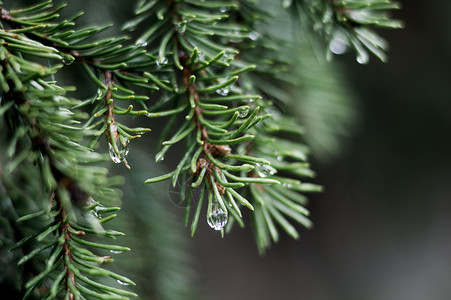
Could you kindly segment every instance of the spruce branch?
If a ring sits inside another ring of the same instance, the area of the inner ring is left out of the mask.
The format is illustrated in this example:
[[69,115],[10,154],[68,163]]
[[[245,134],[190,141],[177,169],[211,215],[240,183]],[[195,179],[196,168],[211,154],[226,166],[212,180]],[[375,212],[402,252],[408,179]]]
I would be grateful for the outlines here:
[[[241,101],[258,97],[244,94],[240,89],[239,76],[256,68],[251,65],[233,65],[234,56],[239,52],[227,40],[246,37],[244,27],[229,21],[227,14],[220,11],[223,6],[230,8],[237,7],[237,3],[225,2],[220,5],[196,1],[181,2],[167,1],[141,2],[136,10],[140,14],[147,13],[149,19],[155,19],[171,25],[162,28],[146,40],[142,38],[149,36],[147,31],[138,39],[139,43],[145,43],[158,59],[160,66],[154,73],[171,74],[165,83],[155,78],[151,73],[145,75],[164,90],[167,96],[179,108],[163,111],[151,111],[148,117],[158,117],[187,112],[185,120],[176,133],[169,139],[163,142],[163,147],[156,157],[157,162],[161,160],[172,145],[183,140],[186,140],[187,151],[174,172],[145,181],[150,183],[171,178],[174,187],[178,182],[182,173],[185,177],[194,176],[193,182],[187,194],[192,194],[191,189],[199,187],[208,191],[208,203],[207,216],[210,226],[221,231],[227,220],[229,212],[235,217],[241,218],[241,212],[235,202],[244,203],[251,209],[254,209],[247,200],[233,189],[243,187],[242,178],[229,172],[249,172],[255,167],[251,164],[242,163],[227,156],[238,144],[254,139],[254,135],[245,134],[262,120],[257,106],[250,112],[248,103]],[[278,184],[278,180],[260,179],[261,183]],[[144,20],[137,17],[135,25]],[[161,35],[160,43],[154,39]],[[200,213],[201,207],[197,207],[196,214]],[[197,226],[192,226],[193,235]],[[164,15],[158,13],[168,12]]]
[[[133,283],[124,277],[98,267],[90,262],[104,263],[112,260],[106,256],[98,256],[85,247],[118,251],[129,251],[127,247],[99,243],[85,239],[87,233],[112,237],[116,235],[104,230],[101,225],[113,219],[117,215],[109,214],[118,208],[102,206],[118,202],[116,185],[121,181],[116,178],[107,178],[105,169],[86,164],[91,164],[103,160],[102,156],[96,154],[82,144],[84,139],[92,135],[92,131],[84,131],[78,125],[85,114],[70,109],[79,102],[65,96],[66,92],[72,89],[58,86],[54,81],[46,81],[46,77],[54,75],[62,66],[46,67],[32,60],[33,56],[62,60],[63,57],[56,48],[44,45],[38,41],[30,39],[22,32],[12,34],[3,28],[0,32],[0,39],[4,41],[0,47],[0,83],[2,90],[2,130],[7,130],[13,137],[9,144],[7,154],[9,161],[5,167],[7,173],[2,175],[2,184],[12,191],[20,189],[12,179],[21,167],[38,168],[38,178],[44,183],[43,194],[51,195],[49,204],[42,203],[42,198],[34,192],[35,197],[24,197],[35,203],[42,210],[20,217],[19,221],[26,223],[33,219],[39,218],[40,229],[29,234],[23,233],[24,237],[10,249],[16,249],[30,243],[38,246],[20,260],[19,264],[32,260],[37,262],[42,259],[36,257],[47,254],[48,258],[42,266],[37,266],[38,271],[25,285],[26,291],[25,298],[33,294],[40,294],[43,298],[50,299],[64,296],[68,299],[80,298],[85,295],[123,299],[137,295],[131,292],[89,279],[95,274]],[[10,194],[14,205],[19,205],[21,197]],[[25,183],[35,180],[32,173],[24,176]],[[8,17],[3,8],[2,15]]]
[[[136,88],[136,81],[129,73],[140,73],[140,83],[147,83],[140,70],[155,63],[155,59],[145,53],[145,49],[123,44],[129,37],[116,37],[85,43],[87,39],[93,38],[99,33],[111,26],[93,26],[79,30],[72,30],[62,33],[60,29],[74,27],[74,22],[80,15],[75,16],[71,19],[53,23],[47,21],[58,19],[59,15],[56,13],[64,7],[62,6],[52,10],[51,0],[27,9],[10,12],[3,8],[1,10],[1,18],[15,30],[19,30],[26,36],[56,50],[60,60],[65,64],[78,63],[82,65],[87,74],[99,88],[95,95],[79,104],[77,108],[95,105],[92,115],[85,125],[86,129],[94,129],[98,131],[89,145],[93,148],[103,132],[109,143],[111,159],[117,163],[123,162],[129,168],[125,158],[128,152],[128,144],[130,140],[140,137],[142,133],[151,131],[147,128],[129,128],[116,120],[115,115],[145,115],[147,111],[144,102],[150,98],[145,95],[137,95],[133,89]],[[143,110],[133,110],[133,104],[124,109],[118,102],[134,101],[138,105],[142,106]],[[149,85],[147,89],[152,91],[159,88]],[[38,17],[32,14],[45,14],[46,18]],[[104,122],[95,120],[104,117]],[[95,102],[103,99],[103,104]],[[22,21],[26,18],[27,22]]]

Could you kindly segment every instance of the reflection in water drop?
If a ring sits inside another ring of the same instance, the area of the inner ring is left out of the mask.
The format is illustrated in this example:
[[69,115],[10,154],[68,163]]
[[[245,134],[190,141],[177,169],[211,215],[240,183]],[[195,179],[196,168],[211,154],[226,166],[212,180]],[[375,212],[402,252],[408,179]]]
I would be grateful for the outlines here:
[[214,203],[212,206],[211,212],[207,217],[207,222],[210,227],[216,230],[220,230],[227,224],[228,216],[226,212],[221,208],[220,208],[218,203]]
[[249,38],[254,41],[258,40],[259,34],[256,32],[250,32],[249,34]]
[[334,32],[333,37],[329,44],[329,50],[333,53],[338,55],[342,54],[347,51],[348,41],[347,36],[342,31],[338,30]]
[[269,165],[266,165],[258,163],[256,165],[256,170],[257,174],[261,177],[265,177],[273,175],[278,171],[276,169]]
[[137,40],[136,43],[136,45],[142,47],[146,47],[148,43],[144,40]]
[[162,57],[160,57],[156,62],[157,66],[164,66],[168,64],[168,59],[165,57],[160,58]]
[[115,136],[110,138],[115,138],[115,142],[117,147],[117,153],[116,151],[110,141],[109,145],[109,154],[113,162],[117,163],[126,162],[126,158],[129,152],[128,143],[129,145],[129,140],[125,137],[119,136],[116,125],[111,125],[111,129],[113,132],[113,136]]
[[239,114],[238,116],[241,118],[245,118],[248,114],[249,112],[249,108],[250,107],[246,106],[244,107],[240,110],[238,110]]
[[218,89],[217,88],[216,93],[223,96],[227,96],[229,94],[230,90],[227,88],[221,88],[223,89]]
[[68,56],[64,57],[62,60],[62,63],[66,65],[69,65],[73,63],[75,59],[72,57],[66,57]]

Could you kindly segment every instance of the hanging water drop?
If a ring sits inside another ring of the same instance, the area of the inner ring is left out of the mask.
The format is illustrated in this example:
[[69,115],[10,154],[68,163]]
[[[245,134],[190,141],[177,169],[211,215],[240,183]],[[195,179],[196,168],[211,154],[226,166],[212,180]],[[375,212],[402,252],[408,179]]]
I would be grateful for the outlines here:
[[125,286],[127,286],[131,284],[122,281],[118,279],[118,281],[117,279],[118,284]]
[[109,154],[114,163],[121,163],[122,161],[126,162],[126,157],[129,153],[128,142],[129,144],[128,139],[124,138],[124,144],[120,141],[119,140],[115,143],[117,143],[118,153],[114,150],[114,148],[110,142],[109,145]]
[[282,161],[283,157],[280,155],[278,155],[277,158],[278,161]]
[[287,8],[291,6],[292,2],[292,0],[284,0],[282,3],[283,8]]
[[221,208],[219,207],[218,203],[214,203],[212,206],[211,212],[207,217],[207,222],[210,227],[216,230],[220,230],[227,224],[228,216],[226,212]]
[[118,156],[114,150],[114,149],[110,142],[109,145],[109,154],[114,163],[119,163],[121,162],[121,158]]
[[66,65],[71,65],[75,60],[75,58],[69,55],[70,56],[64,56],[62,60],[62,63]]
[[347,47],[347,46],[346,42],[342,39],[340,38],[334,37],[331,41],[329,45],[329,50],[333,53],[338,55],[342,54],[346,51]]
[[129,140],[125,137],[121,136],[118,134],[116,125],[112,124],[114,125],[111,125],[111,130],[113,133],[113,137],[110,137],[115,139],[115,141],[117,148],[117,153],[114,148],[110,141],[109,145],[109,154],[114,163],[119,163],[124,162],[127,166],[126,157],[129,152],[128,143],[129,145]]
[[221,13],[224,13],[228,11],[228,8],[226,7],[221,7],[220,10]]
[[266,165],[258,163],[256,165],[256,170],[257,174],[261,177],[265,177],[273,175],[278,171],[276,169],[269,165]]
[[250,32],[249,34],[249,38],[254,41],[258,40],[259,36],[259,35],[258,33],[254,31],[255,32]]

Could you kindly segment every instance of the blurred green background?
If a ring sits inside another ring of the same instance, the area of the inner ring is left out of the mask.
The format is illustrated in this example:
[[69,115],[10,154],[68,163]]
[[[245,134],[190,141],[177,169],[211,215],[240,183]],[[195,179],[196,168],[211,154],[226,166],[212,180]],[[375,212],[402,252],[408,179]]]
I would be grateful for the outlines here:
[[[403,8],[393,16],[406,22],[406,29],[378,31],[390,43],[389,62],[384,65],[373,57],[368,65],[358,65],[352,51],[333,60],[338,63],[354,95],[359,114],[352,136],[341,139],[342,151],[331,159],[313,156],[313,168],[319,173],[315,181],[325,186],[325,193],[311,196],[310,208],[315,226],[312,231],[301,230],[301,240],[294,241],[285,236],[262,257],[258,256],[250,228],[243,230],[236,228],[223,239],[202,221],[194,239],[188,239],[189,233],[181,224],[183,209],[170,204],[165,185],[150,190],[147,198],[132,198],[136,201],[157,201],[146,208],[149,217],[171,219],[169,233],[165,232],[169,228],[136,226],[137,244],[131,246],[137,254],[147,256],[140,260],[124,254],[124,265],[152,262],[149,266],[159,272],[171,264],[171,268],[164,276],[178,279],[166,289],[177,290],[184,280],[199,294],[190,299],[242,300],[247,299],[271,300],[276,299],[337,300],[451,300],[451,90],[451,2],[445,0],[417,1],[402,1]],[[121,24],[131,16],[134,1],[87,0],[69,2],[70,11],[86,11],[85,16],[79,20],[86,23],[96,22]],[[140,283],[148,282],[147,288],[168,282],[146,274],[147,266],[141,266],[141,274],[129,274],[132,279],[140,277]],[[124,219],[131,222],[140,212],[133,212],[133,203],[124,203]],[[176,258],[188,250],[181,263],[175,258],[172,264],[160,260],[169,250]],[[156,170],[151,157],[148,161],[151,168],[140,180],[162,171]],[[155,155],[155,145],[150,146],[143,140],[134,147],[140,146]],[[164,299],[158,292],[149,291],[143,299]],[[168,243],[160,244],[153,237],[164,232]],[[5,6],[32,3],[37,1],[6,1]],[[184,290],[180,289],[171,299],[184,299]],[[117,25],[105,35],[111,35],[119,31]],[[123,166],[113,166],[117,172],[125,172]],[[144,138],[155,144],[152,135]],[[143,188],[138,185],[133,187],[135,191]],[[292,52],[293,57],[303,55]]]

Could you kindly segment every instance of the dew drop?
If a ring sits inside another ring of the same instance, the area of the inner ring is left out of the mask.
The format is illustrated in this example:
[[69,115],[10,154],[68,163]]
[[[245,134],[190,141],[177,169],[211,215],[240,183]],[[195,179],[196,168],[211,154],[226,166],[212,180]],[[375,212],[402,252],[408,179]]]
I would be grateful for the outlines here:
[[292,0],[284,0],[282,3],[283,8],[287,8],[291,6],[292,2]]
[[137,40],[136,43],[137,46],[142,47],[146,47],[148,43],[144,40]]
[[114,150],[114,149],[111,143],[109,143],[109,154],[111,158],[114,163],[119,163],[121,162],[121,158],[118,156]]
[[216,93],[223,96],[227,96],[229,94],[230,90],[227,88],[221,88],[223,89],[218,89],[217,88]]
[[111,253],[118,254],[122,253],[122,251],[112,250],[110,250]]
[[103,206],[104,205],[99,204],[98,205],[94,207],[91,211],[94,216],[99,219],[103,218],[102,217],[101,213],[107,209]]
[[346,43],[340,39],[335,38],[333,39],[332,39],[329,45],[329,50],[333,53],[338,55],[342,54],[346,51],[347,47]]
[[66,57],[68,56],[64,57],[62,60],[62,63],[66,65],[71,65],[74,61],[75,59],[72,57]]
[[168,59],[165,57],[161,58],[161,57],[158,59],[157,59],[156,63],[158,67],[164,66],[168,64]]
[[238,110],[239,114],[238,117],[243,118],[244,118],[248,115],[249,111],[249,107],[247,106],[243,107],[241,108],[243,109]]
[[282,161],[283,157],[280,155],[278,155],[277,158],[278,161]]
[[278,171],[276,169],[269,165],[266,165],[258,163],[256,165],[256,170],[257,174],[261,177],[265,177],[273,175]]
[[[120,163],[123,161],[125,162],[127,156],[129,152],[128,143],[129,145],[129,140],[125,137],[116,137],[116,143],[118,152],[115,151],[113,146],[110,142],[109,145],[109,154],[114,163]],[[112,128],[111,128],[114,133],[117,133],[117,129],[116,125],[111,125]]]
[[259,35],[258,33],[254,31],[255,32],[250,32],[249,34],[249,38],[254,41],[258,40],[259,36]]
[[220,10],[221,13],[224,13],[228,11],[228,8],[226,7],[221,7]]
[[125,286],[128,286],[130,284],[125,282],[124,282],[120,280],[117,280],[118,284]]
[[210,227],[218,231],[222,229],[227,223],[228,218],[227,214],[223,209],[219,207],[218,203],[214,203],[211,212],[207,217],[207,222]]

